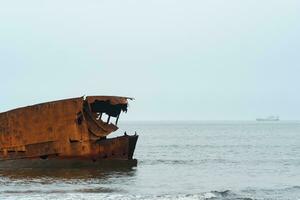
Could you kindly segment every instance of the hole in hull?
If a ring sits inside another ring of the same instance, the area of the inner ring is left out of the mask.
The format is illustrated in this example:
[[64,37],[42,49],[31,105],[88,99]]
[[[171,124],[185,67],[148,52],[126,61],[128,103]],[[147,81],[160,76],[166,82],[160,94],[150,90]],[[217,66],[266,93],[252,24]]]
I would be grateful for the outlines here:
[[44,155],[39,157],[42,159],[47,159],[48,157],[48,155]]

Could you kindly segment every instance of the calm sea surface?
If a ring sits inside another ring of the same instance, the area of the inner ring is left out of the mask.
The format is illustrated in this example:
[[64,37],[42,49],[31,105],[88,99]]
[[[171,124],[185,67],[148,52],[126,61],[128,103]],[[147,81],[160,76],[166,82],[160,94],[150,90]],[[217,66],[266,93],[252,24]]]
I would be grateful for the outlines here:
[[0,170],[0,199],[56,199],[146,199],[230,199],[300,199],[300,122],[204,122],[164,122],[132,123],[123,123],[117,135],[121,134],[126,130],[130,134],[136,131],[140,136],[134,157],[138,159],[137,167],[105,169],[46,169]]

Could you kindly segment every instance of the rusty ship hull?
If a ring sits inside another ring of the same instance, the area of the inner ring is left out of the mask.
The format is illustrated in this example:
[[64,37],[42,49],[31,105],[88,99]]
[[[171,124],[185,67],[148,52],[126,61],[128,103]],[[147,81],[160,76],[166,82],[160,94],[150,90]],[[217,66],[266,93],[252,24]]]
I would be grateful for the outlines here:
[[[126,133],[122,136],[111,138],[107,138],[107,136],[118,129],[117,125],[121,112],[127,112],[128,100],[132,98],[123,97],[101,96],[88,96],[44,103],[12,110],[0,114],[0,167],[8,165],[17,162],[23,164],[27,164],[56,162],[63,163],[66,161],[77,161],[96,163],[102,162],[108,160],[133,161],[133,156],[138,137],[138,135],[127,135]],[[115,123],[110,122],[115,118]]]

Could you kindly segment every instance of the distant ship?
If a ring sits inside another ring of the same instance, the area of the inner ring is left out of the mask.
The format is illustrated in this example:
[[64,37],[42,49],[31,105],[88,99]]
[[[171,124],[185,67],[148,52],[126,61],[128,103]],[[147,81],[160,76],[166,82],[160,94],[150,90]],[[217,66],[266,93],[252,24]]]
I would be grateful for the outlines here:
[[270,116],[266,118],[257,118],[256,121],[280,121],[279,117],[277,116]]

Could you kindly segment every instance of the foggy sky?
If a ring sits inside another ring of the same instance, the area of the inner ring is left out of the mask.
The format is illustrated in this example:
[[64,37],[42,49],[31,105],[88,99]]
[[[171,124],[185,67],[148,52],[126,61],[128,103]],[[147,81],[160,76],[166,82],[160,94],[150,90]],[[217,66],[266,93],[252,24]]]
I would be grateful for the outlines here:
[[270,115],[278,115],[283,119],[300,119],[300,22],[300,0],[253,0],[249,1],[233,0],[210,0],[206,1],[196,0],[127,0],[93,1],[59,0],[45,1],[38,0],[12,1],[0,1],[0,71],[1,79],[0,112],[17,107],[54,100],[85,95],[115,95],[135,97],[135,101],[131,102],[128,114],[121,118],[128,120],[249,120]]

